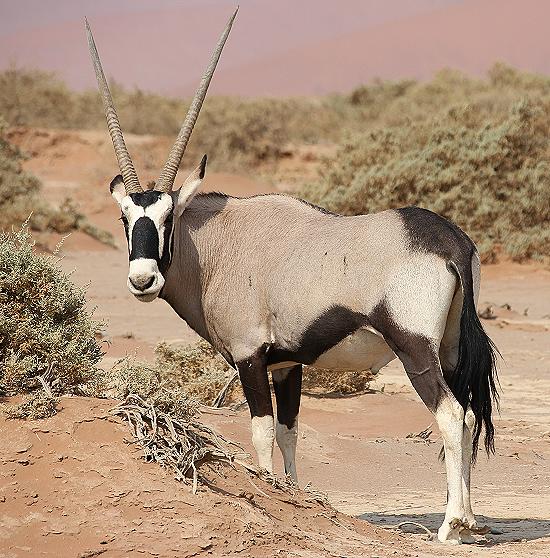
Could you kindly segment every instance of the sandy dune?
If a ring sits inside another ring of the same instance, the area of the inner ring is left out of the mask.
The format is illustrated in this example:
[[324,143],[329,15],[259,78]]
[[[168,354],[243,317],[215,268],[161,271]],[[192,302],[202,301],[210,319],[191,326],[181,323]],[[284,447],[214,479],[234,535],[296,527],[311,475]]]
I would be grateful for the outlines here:
[[[64,411],[52,419],[34,423],[0,422],[2,474],[0,481],[0,556],[59,556],[60,548],[67,549],[67,556],[93,556],[85,551],[105,550],[104,556],[188,556],[192,555],[309,556],[444,556],[542,557],[550,555],[550,342],[550,270],[534,264],[503,263],[484,267],[480,309],[491,306],[491,318],[483,323],[503,354],[500,376],[502,388],[501,414],[497,419],[496,456],[488,460],[481,454],[473,478],[473,504],[482,521],[502,532],[472,547],[445,548],[416,534],[398,535],[376,528],[395,524],[405,519],[419,521],[433,530],[440,524],[445,504],[444,466],[437,460],[441,442],[433,419],[412,389],[400,365],[394,362],[383,371],[373,386],[378,391],[358,397],[327,399],[304,396],[300,427],[298,467],[301,481],[327,493],[332,504],[341,512],[369,521],[363,525],[344,516],[327,520],[320,508],[295,508],[276,495],[260,503],[274,518],[267,522],[263,513],[238,500],[207,492],[194,499],[164,471],[134,459],[132,450],[123,444],[124,428],[104,417],[112,402],[63,398]],[[136,352],[147,359],[158,340],[192,340],[194,335],[163,301],[140,305],[126,292],[126,252],[104,248],[77,235],[67,239],[63,265],[80,285],[88,283],[89,300],[100,318],[108,319],[106,367],[123,354]],[[106,193],[106,177],[98,171],[105,141],[91,133],[81,135],[82,160],[50,158],[50,139],[20,135],[20,143],[35,153],[26,165],[45,181],[46,197],[56,200],[73,174],[73,191],[91,202],[90,218],[110,229],[122,240],[117,211]],[[204,419],[251,450],[248,411],[207,413]],[[242,194],[266,191],[266,186],[241,176],[213,176],[209,186],[220,190],[218,179],[230,191]],[[429,426],[433,431],[427,442],[414,436]],[[276,468],[281,473],[281,460],[277,454]],[[84,165],[78,174],[70,165]],[[96,155],[86,152],[92,142]],[[66,141],[75,145],[74,135]]]
[[[241,3],[241,10],[212,87],[213,93],[244,95],[313,95],[336,91],[347,91],[376,77],[397,79],[404,77],[427,78],[442,67],[454,67],[479,76],[497,61],[504,61],[517,67],[546,74],[550,73],[550,45],[545,39],[550,12],[550,4],[544,0],[395,0],[385,2],[360,0],[333,2],[326,0],[282,0],[275,2],[249,0]],[[82,17],[86,12],[93,25],[107,73],[126,86],[175,95],[189,95],[193,93],[211,49],[234,4],[230,2],[160,2],[151,7],[139,2],[134,6],[109,7],[104,1],[91,6],[84,0],[74,1],[55,11],[40,6],[40,0],[29,0],[19,3],[5,3],[0,9],[0,69],[15,64],[56,71],[74,88],[95,87],[82,27]],[[24,19],[29,11],[38,15]]]

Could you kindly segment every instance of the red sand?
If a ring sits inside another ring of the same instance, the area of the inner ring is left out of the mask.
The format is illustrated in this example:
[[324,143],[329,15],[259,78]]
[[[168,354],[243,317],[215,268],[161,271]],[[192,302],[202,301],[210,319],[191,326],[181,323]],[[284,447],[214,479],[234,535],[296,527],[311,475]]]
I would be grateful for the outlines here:
[[[500,376],[502,388],[501,415],[497,418],[496,456],[488,460],[481,454],[473,478],[473,505],[481,520],[503,532],[489,537],[492,541],[472,547],[451,548],[423,540],[419,535],[395,535],[371,526],[393,525],[403,520],[419,521],[433,530],[441,522],[445,504],[444,466],[437,460],[441,442],[432,417],[414,393],[400,365],[394,362],[384,369],[373,387],[384,390],[354,398],[326,399],[304,397],[298,448],[298,469],[302,486],[308,482],[326,493],[337,510],[370,521],[362,523],[315,506],[307,507],[302,499],[292,503],[279,493],[267,498],[240,477],[230,475],[224,482],[229,495],[205,491],[195,497],[157,466],[140,462],[122,438],[130,436],[125,428],[105,416],[113,402],[79,398],[63,398],[63,411],[52,419],[36,422],[0,421],[0,557],[37,556],[87,556],[104,551],[105,556],[353,556],[442,556],[541,557],[550,555],[550,372],[550,271],[539,266],[506,263],[484,267],[480,306],[492,305],[496,318],[483,323],[503,354]],[[137,303],[125,289],[126,255],[123,249],[117,251],[83,243],[82,235],[73,235],[67,242],[63,267],[75,270],[74,281],[89,285],[88,297],[98,316],[109,320],[106,335],[112,342],[104,362],[107,367],[119,356],[135,351],[149,359],[158,340],[191,340],[196,337],[162,300],[148,305]],[[33,149],[34,156],[25,164],[44,181],[46,197],[57,200],[64,191],[58,184],[74,179],[73,193],[91,207],[90,217],[113,230],[122,244],[122,231],[115,206],[107,192],[107,177],[96,170],[107,166],[101,160],[105,144],[96,133],[31,134],[20,134],[17,142]],[[204,414],[204,419],[251,450],[248,411]],[[218,175],[215,188],[253,194],[267,188],[243,177]],[[431,443],[407,437],[432,425]],[[52,150],[65,151],[64,143],[77,146],[69,157],[51,158]],[[241,489],[252,491],[258,506],[236,496]],[[276,469],[281,474],[281,460],[276,450]],[[135,151],[137,138],[129,137],[130,148]]]

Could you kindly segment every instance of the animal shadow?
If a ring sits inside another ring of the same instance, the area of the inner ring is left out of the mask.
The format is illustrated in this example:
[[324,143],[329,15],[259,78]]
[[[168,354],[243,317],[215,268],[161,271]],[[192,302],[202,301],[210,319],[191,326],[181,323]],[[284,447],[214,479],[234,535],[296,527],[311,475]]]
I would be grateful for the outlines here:
[[[494,531],[484,536],[487,542],[481,541],[486,547],[505,543],[535,540],[550,537],[550,520],[529,518],[493,518],[477,514],[476,518],[479,526],[488,526]],[[358,516],[359,519],[363,519],[374,525],[381,527],[394,526],[402,522],[411,522],[420,523],[436,535],[439,528],[444,518],[444,514],[437,513],[419,514],[396,514],[366,513]],[[404,525],[401,531],[412,533],[423,533],[419,528],[409,525]]]

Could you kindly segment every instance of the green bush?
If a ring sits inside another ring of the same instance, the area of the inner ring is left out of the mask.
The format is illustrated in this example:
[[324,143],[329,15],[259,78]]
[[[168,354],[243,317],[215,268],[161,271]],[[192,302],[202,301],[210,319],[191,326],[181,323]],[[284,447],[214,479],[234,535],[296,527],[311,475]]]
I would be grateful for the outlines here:
[[304,198],[339,213],[358,214],[411,205],[426,207],[454,221],[470,235],[485,255],[500,249],[515,258],[550,257],[550,169],[549,165],[550,101],[548,97],[543,100],[522,100],[503,111],[475,104],[452,106],[430,117],[403,125],[387,126],[349,137],[333,158],[323,163],[319,183],[306,186],[301,193]]
[[103,354],[95,336],[101,326],[86,309],[84,291],[76,287],[59,267],[55,256],[35,253],[28,229],[24,227],[17,232],[0,232],[0,392],[6,396],[46,389],[54,396],[66,393],[79,393],[83,387],[100,373],[97,366]]

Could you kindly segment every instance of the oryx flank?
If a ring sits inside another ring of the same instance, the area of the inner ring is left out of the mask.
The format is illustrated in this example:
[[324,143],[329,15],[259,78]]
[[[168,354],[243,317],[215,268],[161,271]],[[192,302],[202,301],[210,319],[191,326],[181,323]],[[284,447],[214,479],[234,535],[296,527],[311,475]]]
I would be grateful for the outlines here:
[[[274,438],[282,451],[286,472],[296,479],[295,452],[303,364],[338,370],[378,370],[397,356],[422,400],[434,414],[443,438],[448,487],[448,500],[445,519],[439,530],[440,541],[467,542],[476,524],[470,501],[470,471],[483,427],[487,452],[493,449],[492,401],[497,398],[494,348],[475,314],[480,278],[480,260],[474,244],[460,228],[428,210],[412,207],[359,216],[339,216],[289,196],[272,194],[240,199],[221,194],[196,194],[205,172],[206,156],[178,191],[171,188],[210,81],[233,22],[236,12],[225,28],[165,166],[152,189],[142,189],[126,146],[88,24],[88,41],[121,174],[112,181],[110,190],[121,210],[129,248],[128,289],[139,300],[148,302],[162,297],[192,329],[209,342],[238,370],[252,418],[252,437],[261,467],[271,471]],[[268,372],[272,372],[278,419],[274,422]]]

